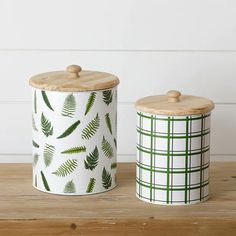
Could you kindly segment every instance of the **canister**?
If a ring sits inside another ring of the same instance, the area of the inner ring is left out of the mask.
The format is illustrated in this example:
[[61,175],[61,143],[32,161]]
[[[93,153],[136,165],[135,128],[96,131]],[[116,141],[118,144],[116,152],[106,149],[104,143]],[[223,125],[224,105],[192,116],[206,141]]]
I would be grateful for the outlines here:
[[137,152],[136,175],[136,196],[143,201],[151,203],[169,205],[185,205],[203,202],[209,198],[209,176],[210,154],[210,119],[214,104],[211,100],[202,97],[187,95],[181,95],[180,91],[172,90],[165,95],[160,95],[145,97],[138,100],[135,105],[137,112]]
[[32,136],[33,156],[33,186],[37,189],[47,193],[67,195],[84,195],[104,192],[112,189],[116,186],[116,182],[117,124],[117,86],[120,80],[115,76],[109,73],[94,71],[82,70],[80,66],[76,65],[70,65],[63,71],[57,71],[45,73],[33,76],[29,82],[32,87],[32,122],[33,132]]

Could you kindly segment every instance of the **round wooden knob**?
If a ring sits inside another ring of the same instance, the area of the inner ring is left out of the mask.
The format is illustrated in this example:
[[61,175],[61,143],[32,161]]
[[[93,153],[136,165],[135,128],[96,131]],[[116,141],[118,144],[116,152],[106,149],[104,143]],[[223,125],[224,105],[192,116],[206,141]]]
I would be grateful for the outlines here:
[[79,78],[79,74],[82,69],[80,66],[76,65],[71,65],[69,66],[68,66],[66,70],[68,70],[66,71],[70,73],[69,79],[70,78]]
[[171,90],[167,92],[168,100],[170,102],[177,102],[181,99],[179,99],[181,95],[182,94],[178,91],[174,90]]

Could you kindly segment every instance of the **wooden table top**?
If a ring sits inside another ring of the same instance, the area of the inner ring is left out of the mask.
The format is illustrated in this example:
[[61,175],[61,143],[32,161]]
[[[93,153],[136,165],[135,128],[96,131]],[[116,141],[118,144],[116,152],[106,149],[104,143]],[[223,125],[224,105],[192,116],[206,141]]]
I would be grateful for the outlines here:
[[68,235],[133,235],[137,236],[142,235],[186,236],[191,235],[211,235],[215,236],[222,235],[236,235],[236,163],[229,163],[219,162],[211,164],[211,176],[210,191],[211,199],[204,203],[187,206],[167,206],[155,205],[143,202],[139,200],[135,197],[135,164],[118,164],[118,184],[120,185],[113,190],[105,193],[87,196],[62,196],[43,193],[34,189],[31,183],[31,165],[27,164],[0,164],[0,235],[6,236],[17,235],[31,235],[35,236],[40,235],[55,235],[59,236]]

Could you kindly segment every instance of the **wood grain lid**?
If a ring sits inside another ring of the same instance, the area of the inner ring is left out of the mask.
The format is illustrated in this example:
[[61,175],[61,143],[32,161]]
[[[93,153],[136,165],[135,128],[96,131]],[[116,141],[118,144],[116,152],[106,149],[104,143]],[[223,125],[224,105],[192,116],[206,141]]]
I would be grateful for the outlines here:
[[136,109],[140,111],[152,114],[167,115],[174,115],[179,116],[184,115],[188,115],[203,114],[209,112],[214,109],[214,104],[211,100],[201,97],[194,96],[188,95],[181,95],[180,91],[172,90],[168,91],[166,95],[160,95],[145,97],[138,100],[135,105]]
[[119,79],[115,76],[111,74],[105,72],[91,71],[84,71],[80,66],[76,65],[71,65],[67,67],[66,71],[57,71],[39,74],[34,76],[30,79],[29,84],[33,87],[44,90],[56,91],[69,92],[84,91],[101,90],[111,88],[117,86],[119,83]]

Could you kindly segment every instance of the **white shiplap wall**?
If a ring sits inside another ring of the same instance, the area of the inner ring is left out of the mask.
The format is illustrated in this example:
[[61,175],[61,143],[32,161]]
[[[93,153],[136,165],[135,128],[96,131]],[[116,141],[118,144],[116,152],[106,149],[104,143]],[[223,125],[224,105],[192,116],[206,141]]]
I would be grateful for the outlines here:
[[111,72],[117,75],[121,81],[119,88],[118,121],[118,144],[119,161],[135,161],[135,112],[133,104],[139,97],[163,93],[170,89],[178,89],[184,93],[209,97],[217,103],[212,119],[212,160],[236,160],[236,13],[236,1],[232,0],[98,0],[0,0],[0,125],[0,162],[29,162],[31,150],[31,130],[30,89],[28,85],[28,80],[31,75],[47,71],[64,69],[69,64],[80,64],[84,68]]

